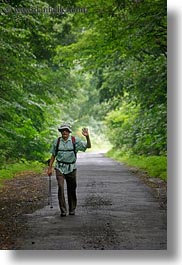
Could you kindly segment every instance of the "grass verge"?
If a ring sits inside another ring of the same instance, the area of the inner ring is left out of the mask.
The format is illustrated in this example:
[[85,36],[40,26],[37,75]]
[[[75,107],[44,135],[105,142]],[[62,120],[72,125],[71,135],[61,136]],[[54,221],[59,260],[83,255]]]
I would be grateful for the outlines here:
[[30,172],[38,173],[38,174],[42,172],[45,165],[42,164],[36,161],[34,162],[30,162],[24,161],[26,162],[20,163],[10,164],[6,165],[6,167],[2,169],[0,169],[0,186],[2,186],[3,181],[6,179],[10,179],[16,176],[17,175],[21,174],[25,172],[28,174]]
[[153,177],[157,177],[165,181],[167,181],[167,158],[163,156],[142,156],[130,155],[122,152],[118,150],[111,149],[111,150],[107,152],[106,156],[107,156],[121,162],[125,163],[126,165],[135,167],[141,170],[144,170],[149,176]]

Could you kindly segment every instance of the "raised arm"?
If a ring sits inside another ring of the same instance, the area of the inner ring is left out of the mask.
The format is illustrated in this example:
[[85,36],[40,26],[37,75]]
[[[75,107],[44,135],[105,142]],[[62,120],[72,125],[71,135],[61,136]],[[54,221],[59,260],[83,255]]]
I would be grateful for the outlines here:
[[88,129],[87,128],[83,128],[82,131],[83,136],[87,137],[86,138],[87,144],[87,148],[91,148],[91,141],[89,135]]

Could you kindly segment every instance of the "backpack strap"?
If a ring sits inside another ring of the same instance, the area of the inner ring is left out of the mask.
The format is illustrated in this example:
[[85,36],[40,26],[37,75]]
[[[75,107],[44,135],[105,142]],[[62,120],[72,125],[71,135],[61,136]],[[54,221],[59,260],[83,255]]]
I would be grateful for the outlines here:
[[74,136],[71,136],[73,146],[75,157],[76,158],[77,158],[76,149],[76,140]]
[[[76,150],[76,140],[74,136],[71,136],[72,143],[73,145],[73,150],[75,155],[75,159],[77,157]],[[59,146],[61,138],[60,136],[57,141],[56,148],[55,156],[57,156]]]

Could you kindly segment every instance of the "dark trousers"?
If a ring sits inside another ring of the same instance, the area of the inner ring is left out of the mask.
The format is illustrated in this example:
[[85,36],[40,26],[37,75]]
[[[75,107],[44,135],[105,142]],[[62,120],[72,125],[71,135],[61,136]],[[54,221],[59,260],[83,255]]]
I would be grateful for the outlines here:
[[76,169],[71,172],[68,174],[63,174],[58,170],[56,168],[56,176],[58,184],[58,192],[59,208],[60,206],[61,213],[67,213],[67,209],[66,204],[64,193],[64,184],[66,179],[67,189],[68,202],[69,208],[69,212],[75,211],[75,209],[77,204],[76,189],[77,185],[76,180]]

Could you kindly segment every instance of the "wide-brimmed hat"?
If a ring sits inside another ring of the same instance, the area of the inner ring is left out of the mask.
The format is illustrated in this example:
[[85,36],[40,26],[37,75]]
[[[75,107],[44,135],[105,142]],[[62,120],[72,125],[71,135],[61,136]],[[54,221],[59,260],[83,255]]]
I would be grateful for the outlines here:
[[68,129],[70,133],[72,132],[71,127],[71,125],[69,124],[65,124],[67,123],[63,124],[58,128],[58,131],[60,131],[64,129]]

